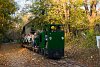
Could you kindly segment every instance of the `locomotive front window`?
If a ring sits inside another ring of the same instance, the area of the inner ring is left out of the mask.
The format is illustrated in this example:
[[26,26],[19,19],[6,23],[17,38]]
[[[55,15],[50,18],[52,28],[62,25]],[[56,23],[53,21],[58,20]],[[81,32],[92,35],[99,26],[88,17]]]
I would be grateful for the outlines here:
[[59,25],[58,27],[57,25],[57,31],[63,31],[64,30],[63,26]]
[[64,31],[64,26],[60,26],[60,30],[63,31]]
[[55,26],[57,25],[53,26],[51,26],[51,31],[63,31],[63,26],[59,25]]

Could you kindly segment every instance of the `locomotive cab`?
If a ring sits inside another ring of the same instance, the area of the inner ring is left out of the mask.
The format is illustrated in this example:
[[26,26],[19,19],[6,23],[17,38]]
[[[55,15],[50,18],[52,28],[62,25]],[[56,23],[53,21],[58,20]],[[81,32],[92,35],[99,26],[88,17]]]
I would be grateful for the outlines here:
[[64,34],[63,25],[50,25],[49,29],[50,27],[50,29],[47,34],[48,34],[48,47],[47,45],[48,51],[48,56],[52,58],[52,57],[55,58],[59,58],[64,56]]
[[41,38],[40,36],[41,40],[40,45],[41,51],[41,53],[42,51],[44,55],[48,55],[49,58],[60,58],[64,56],[64,34],[63,25],[55,24],[49,24],[45,26],[45,29],[42,33],[41,31]]

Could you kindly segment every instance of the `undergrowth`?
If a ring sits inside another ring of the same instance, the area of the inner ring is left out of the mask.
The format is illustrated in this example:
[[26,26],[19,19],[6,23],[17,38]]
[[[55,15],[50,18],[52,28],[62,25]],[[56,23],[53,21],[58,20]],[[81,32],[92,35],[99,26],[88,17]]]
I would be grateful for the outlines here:
[[83,64],[84,64],[89,67],[99,67],[100,65],[100,61],[99,63],[100,59],[99,50],[96,44],[96,36],[99,34],[97,33],[92,32],[94,31],[91,32],[90,30],[88,33],[87,31],[83,37],[81,34],[80,34],[76,36],[66,37],[66,41],[65,50],[66,53],[65,54],[68,58],[73,59]]

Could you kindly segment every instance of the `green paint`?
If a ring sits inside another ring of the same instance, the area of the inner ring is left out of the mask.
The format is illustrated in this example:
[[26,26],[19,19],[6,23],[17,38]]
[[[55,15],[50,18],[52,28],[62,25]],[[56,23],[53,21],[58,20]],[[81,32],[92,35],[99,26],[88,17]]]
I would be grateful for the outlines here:
[[48,49],[57,49],[64,48],[64,32],[63,31],[59,31],[57,32],[50,32],[49,34],[48,45]]

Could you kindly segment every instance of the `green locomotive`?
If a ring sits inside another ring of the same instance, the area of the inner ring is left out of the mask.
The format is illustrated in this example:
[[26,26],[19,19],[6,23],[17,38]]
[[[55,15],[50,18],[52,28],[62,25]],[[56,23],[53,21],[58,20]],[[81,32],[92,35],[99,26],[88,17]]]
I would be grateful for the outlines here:
[[[64,34],[63,25],[57,24],[48,24],[47,26],[46,24],[43,31],[38,33],[38,35],[35,39],[35,42],[37,47],[36,47],[39,53],[43,54],[44,56],[48,56],[50,58],[60,58],[64,56]],[[34,46],[34,50],[37,50],[35,48]]]

